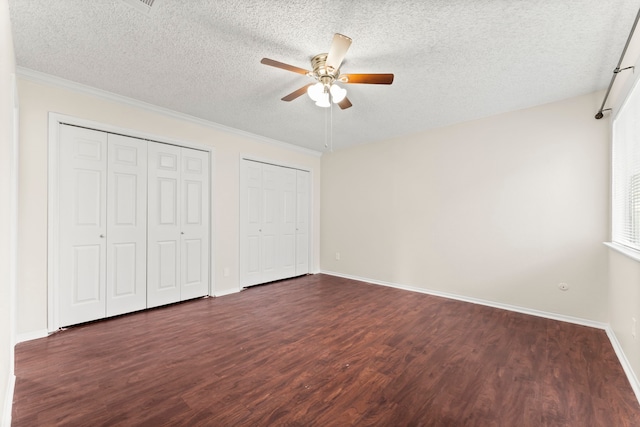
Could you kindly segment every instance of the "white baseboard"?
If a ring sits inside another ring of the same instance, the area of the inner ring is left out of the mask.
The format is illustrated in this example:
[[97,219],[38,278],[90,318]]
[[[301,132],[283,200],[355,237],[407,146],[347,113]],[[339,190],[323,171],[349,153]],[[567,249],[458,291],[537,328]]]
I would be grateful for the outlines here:
[[19,343],[46,337],[50,334],[49,333],[46,329],[44,330],[32,331],[30,332],[17,334],[16,338],[16,342]]
[[325,274],[389,287],[421,293],[450,299],[482,305],[535,316],[591,327],[604,330],[609,326],[606,323],[598,322],[592,320],[552,313],[539,310],[502,303],[465,296],[439,291],[421,288],[417,288],[409,286],[365,278],[328,271],[321,271]]
[[374,284],[431,295],[472,303],[545,318],[601,329],[605,331],[628,379],[639,403],[640,403],[640,383],[631,366],[615,334],[608,324],[585,319],[516,306],[452,294],[444,292],[412,287],[339,273],[328,271],[321,271],[325,274],[364,282]]
[[5,400],[3,403],[3,407],[2,418],[0,421],[0,425],[3,427],[11,427],[12,410],[12,406],[15,387],[15,382],[16,378],[15,375],[11,374],[8,379],[8,384],[7,382],[6,389]]
[[619,342],[615,333],[611,327],[607,326],[605,330],[609,339],[620,362],[626,375],[635,394],[638,401],[640,402],[640,382],[635,374],[631,365],[628,360],[620,343]]

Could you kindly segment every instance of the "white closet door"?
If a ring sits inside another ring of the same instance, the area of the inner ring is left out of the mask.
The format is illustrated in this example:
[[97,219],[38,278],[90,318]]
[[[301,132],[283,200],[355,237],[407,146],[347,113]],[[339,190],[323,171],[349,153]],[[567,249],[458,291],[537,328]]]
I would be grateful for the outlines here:
[[181,199],[180,170],[181,148],[166,144],[148,142],[148,213],[147,308],[180,301],[180,263],[181,241],[180,226],[181,222],[179,204]]
[[296,173],[296,169],[284,168],[280,168],[282,175],[281,212],[280,236],[279,245],[280,278],[292,277],[296,275],[296,200],[297,196]]
[[240,190],[240,240],[240,254],[241,258],[240,281],[241,286],[249,286],[261,283],[261,255],[262,191],[262,163],[244,160],[241,163]]
[[245,287],[309,273],[309,172],[242,159],[241,163],[240,186],[240,285]]
[[147,199],[147,141],[118,135],[108,134],[107,208],[107,225],[106,316],[113,316],[146,308],[146,289]]
[[60,326],[65,326],[93,320],[105,317],[105,307],[106,223],[106,205],[107,137],[106,133],[65,125],[60,125],[59,192],[60,257],[58,305]]
[[262,203],[261,240],[261,282],[264,283],[280,279],[282,278],[281,271],[281,253],[279,250],[279,239],[281,220],[281,203],[283,180],[283,168],[267,164],[262,164],[262,195],[261,199]]
[[182,245],[181,252],[181,300],[189,299],[207,295],[209,290],[209,166],[208,153],[193,149],[181,148],[181,162],[182,166],[181,175],[182,188],[181,195],[181,207],[182,211],[180,216]]
[[296,262],[295,275],[303,275],[309,273],[309,238],[310,228],[309,211],[310,199],[309,195],[310,191],[310,173],[307,171],[296,170],[296,182],[297,192],[296,201],[297,205],[296,212]]

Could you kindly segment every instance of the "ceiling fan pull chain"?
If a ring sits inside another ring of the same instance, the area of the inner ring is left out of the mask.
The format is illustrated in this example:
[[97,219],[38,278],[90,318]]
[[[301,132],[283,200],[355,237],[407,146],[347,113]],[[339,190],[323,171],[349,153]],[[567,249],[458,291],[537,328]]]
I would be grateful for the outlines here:
[[329,151],[333,153],[333,103],[331,100],[330,104],[329,113],[329,146],[330,144]]
[[324,143],[325,149],[328,149],[328,138],[329,140],[328,133],[328,119],[329,109],[325,109],[324,131],[325,135],[325,145]]
[[331,101],[329,107],[325,109],[325,149],[329,149],[329,152],[333,152],[333,122],[332,118],[333,106]]

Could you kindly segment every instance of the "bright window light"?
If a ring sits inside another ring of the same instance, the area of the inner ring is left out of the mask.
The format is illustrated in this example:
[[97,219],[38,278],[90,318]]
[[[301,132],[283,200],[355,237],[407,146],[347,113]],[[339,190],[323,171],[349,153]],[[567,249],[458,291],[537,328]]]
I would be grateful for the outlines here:
[[612,171],[612,242],[640,251],[640,85],[636,83],[614,119],[613,124]]

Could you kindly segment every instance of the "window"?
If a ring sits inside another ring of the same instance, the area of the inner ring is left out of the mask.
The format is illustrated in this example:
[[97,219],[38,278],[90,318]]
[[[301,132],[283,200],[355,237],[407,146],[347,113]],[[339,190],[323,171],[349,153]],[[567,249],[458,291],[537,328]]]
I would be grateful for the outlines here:
[[612,177],[612,242],[640,251],[640,86],[636,83],[614,119],[613,126]]

